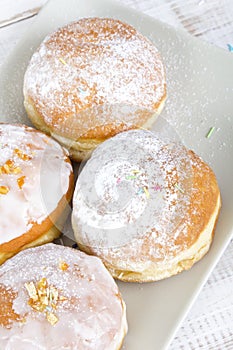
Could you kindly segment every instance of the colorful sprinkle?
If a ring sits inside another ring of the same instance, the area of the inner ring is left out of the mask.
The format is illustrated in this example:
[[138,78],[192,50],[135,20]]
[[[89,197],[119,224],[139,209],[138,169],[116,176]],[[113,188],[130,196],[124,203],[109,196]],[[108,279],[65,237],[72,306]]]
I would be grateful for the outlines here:
[[213,133],[215,129],[215,127],[211,127],[206,135],[206,138],[210,138]]
[[63,271],[66,271],[69,267],[69,265],[64,261],[60,261],[59,264],[59,269]]
[[139,174],[141,172],[138,170],[132,170],[132,173],[135,174]]
[[151,197],[150,196],[150,195],[147,188],[145,187],[143,187],[143,189],[145,193],[147,198]]
[[145,192],[144,191],[142,188],[140,188],[137,193],[137,195],[139,195]]
[[162,189],[162,187],[158,185],[156,185],[151,188],[155,191],[161,191]]
[[184,194],[185,193],[183,189],[176,183],[175,186],[180,192]]
[[64,59],[60,57],[59,60],[63,65],[67,65],[67,64]]
[[136,176],[130,175],[129,175],[125,177],[127,181],[128,180],[131,180],[136,179]]
[[13,174],[20,174],[22,171],[20,167],[18,166],[16,167],[14,167],[12,171]]
[[23,189],[22,188],[25,182],[25,176],[21,176],[21,177],[17,179],[17,182],[19,189]]
[[0,194],[6,195],[9,191],[9,188],[6,186],[0,186]]
[[78,87],[79,92],[83,94],[86,94],[86,91],[81,88]]
[[18,157],[24,161],[28,161],[32,159],[33,158],[22,151],[23,150],[18,149],[14,149],[14,154],[18,156]]
[[231,44],[227,44],[228,48],[229,51],[232,52],[233,52],[233,46]]
[[118,184],[122,181],[121,180],[119,177],[117,180],[117,184]]

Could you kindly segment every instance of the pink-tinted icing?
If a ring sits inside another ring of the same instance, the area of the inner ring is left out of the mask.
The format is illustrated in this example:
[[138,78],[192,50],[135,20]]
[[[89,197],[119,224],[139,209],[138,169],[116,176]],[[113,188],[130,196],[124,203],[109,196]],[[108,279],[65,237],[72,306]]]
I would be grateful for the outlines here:
[[[40,247],[29,249],[20,253],[0,267],[0,282],[6,289],[10,289],[18,294],[12,305],[14,312],[25,317],[24,322],[12,322],[8,328],[0,327],[0,349],[16,350],[66,350],[118,350],[126,329],[125,310],[117,286],[99,258],[89,256],[71,248],[49,244]],[[44,314],[33,310],[28,304],[29,297],[24,284],[33,280],[34,284],[42,278],[46,278],[49,285],[53,285],[67,300],[59,303],[56,312],[59,321],[52,326],[46,319]],[[61,261],[67,262],[68,267],[65,271],[59,267]]]
[[[29,127],[16,125],[0,124],[0,170],[0,186],[8,187],[8,193],[4,194],[0,194],[0,211],[1,215],[0,234],[0,244],[7,242],[21,235],[26,232],[32,227],[33,223],[41,223],[51,213],[55,210],[60,200],[68,190],[69,186],[69,178],[72,171],[71,165],[67,160],[67,154],[58,143],[47,136]],[[3,166],[12,160],[13,164],[8,171],[4,171]],[[23,176],[23,183],[18,183]]]

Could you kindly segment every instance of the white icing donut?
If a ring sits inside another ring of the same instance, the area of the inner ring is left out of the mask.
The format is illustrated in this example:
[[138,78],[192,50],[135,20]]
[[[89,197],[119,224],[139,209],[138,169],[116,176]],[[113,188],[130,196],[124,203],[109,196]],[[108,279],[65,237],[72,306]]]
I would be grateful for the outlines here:
[[153,281],[172,275],[192,266],[194,262],[200,259],[208,249],[212,238],[212,234],[220,206],[220,196],[216,179],[212,171],[201,159],[178,142],[161,139],[160,135],[141,130],[135,130],[122,133],[105,142],[96,149],[83,168],[77,181],[73,201],[72,224],[77,242],[81,249],[101,257],[113,276],[127,281]]
[[[57,235],[56,231],[58,226],[53,233],[48,234],[49,230],[55,225],[59,217],[66,207],[71,197],[73,184],[73,176],[72,167],[66,153],[58,143],[46,135],[31,128],[24,126],[4,124],[0,124],[0,210],[1,214],[0,233],[0,263],[8,257],[30,244],[43,237],[44,241],[51,240]],[[48,237],[44,236],[46,233]]]
[[111,276],[105,268],[100,259],[92,257],[71,248],[51,244],[47,244],[40,247],[32,248],[21,252],[0,267],[0,349],[11,350],[66,350],[119,350],[127,329],[125,306],[117,286]]

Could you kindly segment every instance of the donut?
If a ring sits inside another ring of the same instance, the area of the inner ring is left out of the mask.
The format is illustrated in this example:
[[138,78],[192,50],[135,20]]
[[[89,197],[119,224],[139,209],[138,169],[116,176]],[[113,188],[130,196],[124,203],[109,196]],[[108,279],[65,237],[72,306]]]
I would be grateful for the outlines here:
[[157,114],[161,112],[166,96],[166,87],[164,67],[159,53],[153,43],[128,24],[112,18],[97,18],[84,18],[63,27],[46,37],[32,57],[26,71],[24,81],[24,104],[28,115],[34,125],[39,129],[52,136],[68,149],[72,158],[78,161],[85,159],[92,150],[100,143],[110,137],[122,131],[143,127],[148,128],[153,122]]
[[41,132],[29,127],[22,125],[0,124],[0,210],[1,214],[0,233],[0,264],[21,250],[25,248],[42,244],[51,241],[59,235],[63,224],[66,219],[69,212],[69,208],[68,204],[73,193],[73,170],[66,151],[54,140]]
[[179,142],[161,138],[159,134],[143,130],[131,130],[119,134],[101,144],[93,153],[91,157],[84,166],[77,181],[73,199],[72,224],[76,240],[80,249],[101,258],[113,277],[130,282],[147,282],[160,280],[171,276],[188,269],[205,255],[210,247],[221,204],[220,193],[215,175],[208,165],[197,155]]
[[63,349],[76,350],[119,350],[127,329],[126,312],[124,303],[115,282],[99,258],[88,255],[75,249],[49,243],[42,246],[26,249],[4,263],[0,268],[0,348],[11,350],[19,349],[30,350],[59,350]]

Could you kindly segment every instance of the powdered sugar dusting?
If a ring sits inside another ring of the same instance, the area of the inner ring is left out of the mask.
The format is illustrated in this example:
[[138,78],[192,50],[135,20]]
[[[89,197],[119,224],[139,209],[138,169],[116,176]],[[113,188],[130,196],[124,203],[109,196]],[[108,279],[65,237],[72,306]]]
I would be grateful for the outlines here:
[[[17,293],[13,306],[14,312],[25,317],[24,322],[13,322],[9,328],[0,327],[0,348],[15,349],[17,343],[17,349],[24,350],[26,345],[31,343],[31,349],[37,349],[37,342],[40,350],[57,349],[91,349],[95,350],[110,349],[117,349],[126,329],[126,324],[122,301],[116,284],[105,268],[100,259],[88,256],[80,251],[76,251],[70,248],[49,244],[43,246],[23,251],[0,267],[0,274],[1,282],[7,289],[11,289]],[[59,321],[53,326],[46,320],[44,314],[33,310],[28,304],[28,294],[24,284],[31,281],[35,283],[42,278],[46,278],[48,283],[58,289],[59,293],[68,299],[58,304],[56,312]],[[69,267],[64,271],[59,268],[60,261],[66,261]]]
[[182,229],[182,221],[189,203],[192,186],[192,165],[187,151],[180,143],[161,139],[157,134],[141,130],[121,133],[101,145],[94,151],[92,156],[82,170],[77,181],[73,202],[73,212],[72,221],[77,241],[92,248],[97,252],[108,247],[120,251],[125,244],[129,244],[139,240],[143,241],[148,232],[154,231],[159,236],[155,239],[158,244],[170,237],[176,238],[179,233],[177,228]]
[[[166,94],[165,77],[163,65],[159,53],[152,43],[140,34],[132,27],[117,20],[96,18],[91,18],[80,20],[60,29],[46,38],[37,51],[33,55],[25,75],[24,92],[26,99],[30,97],[47,125],[57,132],[61,132],[67,135],[72,134],[74,128],[77,137],[91,129],[94,125],[98,126],[105,125],[114,120],[116,124],[123,122],[128,125],[140,124],[140,118],[135,120],[135,112],[145,110],[156,111]],[[129,105],[128,112],[124,113]],[[82,110],[87,112],[82,115]],[[72,127],[68,124],[72,122]]]
[[72,223],[77,242],[85,246],[90,253],[100,256],[112,272],[121,271],[126,273],[135,272],[139,274],[156,267],[162,271],[184,252],[194,245],[204,231],[214,211],[219,200],[219,192],[215,177],[210,168],[199,157],[176,141],[170,141],[166,138],[160,138],[161,134],[140,130],[135,130],[122,133],[105,142],[94,151],[91,158],[83,168],[76,185],[73,202],[73,210]]

